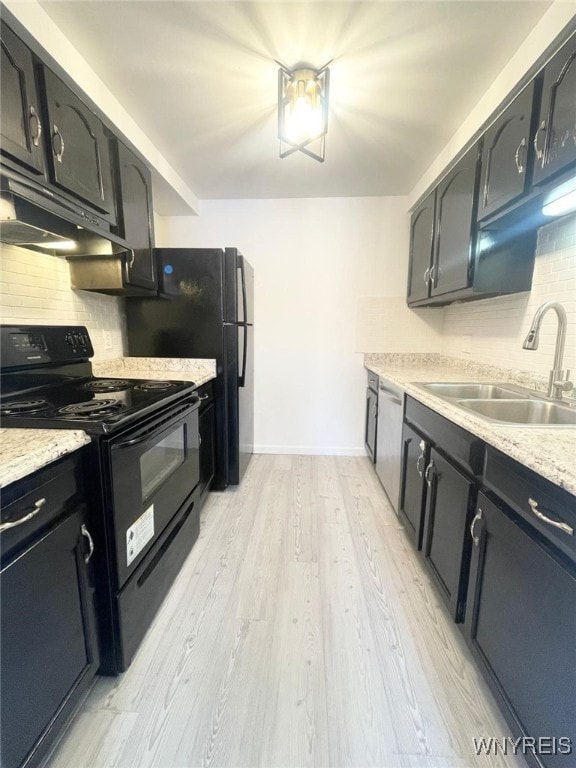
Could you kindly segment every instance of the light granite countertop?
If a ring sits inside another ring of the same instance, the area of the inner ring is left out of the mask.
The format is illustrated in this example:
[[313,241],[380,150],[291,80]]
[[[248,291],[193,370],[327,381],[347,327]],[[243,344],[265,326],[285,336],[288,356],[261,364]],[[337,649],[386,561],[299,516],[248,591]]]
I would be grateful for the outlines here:
[[366,354],[364,363],[366,368],[399,387],[412,397],[540,475],[576,496],[576,428],[565,427],[559,428],[509,426],[488,421],[467,411],[416,386],[420,382],[507,382],[540,391],[545,388],[543,378],[524,372],[500,369],[436,355]]
[[95,376],[106,377],[144,379],[176,380],[191,381],[200,386],[216,377],[216,359],[166,358],[123,357],[109,360],[92,360],[92,369]]
[[5,487],[40,469],[46,465],[76,450],[89,443],[90,439],[86,433],[80,430],[26,429],[10,428],[1,428],[0,433],[0,487]]

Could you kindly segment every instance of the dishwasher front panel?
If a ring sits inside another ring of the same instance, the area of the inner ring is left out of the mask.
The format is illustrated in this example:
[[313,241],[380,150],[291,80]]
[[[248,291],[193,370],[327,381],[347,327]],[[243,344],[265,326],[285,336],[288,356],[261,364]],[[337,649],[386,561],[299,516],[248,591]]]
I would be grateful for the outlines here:
[[398,513],[401,479],[401,463],[404,392],[383,379],[380,379],[378,393],[378,412],[376,462],[376,472],[396,513]]

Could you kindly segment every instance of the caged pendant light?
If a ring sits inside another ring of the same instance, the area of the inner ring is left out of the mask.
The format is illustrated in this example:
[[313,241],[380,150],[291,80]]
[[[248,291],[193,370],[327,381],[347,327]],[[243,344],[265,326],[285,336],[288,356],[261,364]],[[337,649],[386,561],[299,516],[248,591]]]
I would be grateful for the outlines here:
[[307,65],[301,65],[291,71],[278,62],[280,66],[278,73],[278,136],[280,143],[280,157],[285,158],[298,150],[320,162],[325,162],[325,138],[328,126],[329,65],[317,70]]

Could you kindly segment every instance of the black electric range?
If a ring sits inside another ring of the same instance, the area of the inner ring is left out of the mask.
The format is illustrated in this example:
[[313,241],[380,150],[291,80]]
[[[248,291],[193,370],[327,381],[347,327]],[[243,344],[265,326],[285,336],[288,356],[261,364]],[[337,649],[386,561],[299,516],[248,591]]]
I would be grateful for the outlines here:
[[199,511],[196,496],[199,480],[199,399],[194,382],[105,378],[93,376],[90,360],[94,350],[85,326],[1,326],[0,351],[0,426],[11,428],[80,429],[91,435],[91,444],[84,449],[86,482],[90,492],[86,500],[89,525],[94,544],[94,556],[91,562],[95,574],[102,674],[116,674],[126,669],[172,582],[199,535]]

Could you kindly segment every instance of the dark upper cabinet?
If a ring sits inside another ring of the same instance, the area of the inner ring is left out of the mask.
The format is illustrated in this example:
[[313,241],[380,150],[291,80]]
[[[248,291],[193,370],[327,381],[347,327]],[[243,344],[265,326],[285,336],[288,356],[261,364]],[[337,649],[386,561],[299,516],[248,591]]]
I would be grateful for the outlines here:
[[30,50],[4,23],[0,21],[0,35],[1,61],[0,65],[2,117],[0,123],[1,153],[38,176],[44,176],[44,152],[42,138],[42,124],[38,97],[35,80],[33,58]]
[[407,300],[409,304],[427,298],[429,294],[430,276],[430,269],[432,265],[434,239],[436,193],[432,192],[412,214],[410,228],[410,253],[408,287]]
[[481,220],[515,201],[528,191],[530,179],[529,168],[532,158],[530,150],[532,136],[531,122],[535,84],[533,80],[508,107],[484,135],[481,166],[481,176],[478,217]]
[[536,156],[534,174],[534,184],[540,184],[576,163],[576,36],[574,34],[545,67],[543,85],[542,98],[537,130],[534,142]]
[[474,484],[451,463],[436,450],[432,449],[425,473],[428,490],[422,546],[425,560],[437,582],[454,620],[461,621],[464,615],[470,546],[466,534],[474,488]]
[[138,157],[121,142],[117,142],[117,183],[121,202],[118,213],[120,233],[130,246],[130,252],[126,267],[126,282],[130,285],[154,290],[157,286],[156,264],[153,255],[153,228],[152,183],[150,170]]
[[[576,575],[573,569],[539,537],[538,533],[500,500],[480,494],[472,527],[473,542],[465,629],[468,641],[516,736],[571,736],[573,749],[575,731],[576,653]],[[551,768],[573,768],[575,756],[565,749],[547,749],[531,760],[535,766]]]
[[116,219],[108,134],[101,120],[55,75],[44,66],[43,71],[46,103],[45,108],[50,180],[65,191],[93,206],[113,224]]
[[467,152],[440,183],[436,193],[436,227],[433,262],[430,275],[431,286],[430,293],[432,297],[468,288],[472,280],[475,237],[475,231],[478,165],[478,147],[475,145]]

